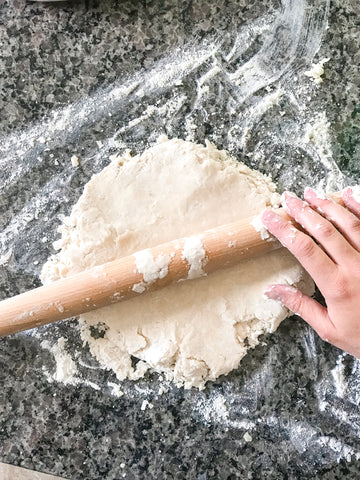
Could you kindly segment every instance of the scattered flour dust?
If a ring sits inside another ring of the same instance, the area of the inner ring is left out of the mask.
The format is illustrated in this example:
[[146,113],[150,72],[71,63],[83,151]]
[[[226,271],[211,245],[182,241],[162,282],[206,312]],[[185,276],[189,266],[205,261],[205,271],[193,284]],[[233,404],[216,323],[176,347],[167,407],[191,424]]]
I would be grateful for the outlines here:
[[330,124],[326,116],[325,112],[320,113],[322,114],[317,115],[312,123],[307,123],[305,127],[304,142],[316,145],[321,146],[325,152],[328,148],[330,138],[329,137],[329,130]]
[[196,409],[197,413],[208,423],[220,423],[226,425],[229,419],[229,412],[225,397],[220,393],[215,390],[208,399],[200,399],[197,404]]
[[331,374],[333,379],[335,390],[338,397],[343,398],[347,391],[348,386],[346,380],[344,372],[344,366],[343,361],[346,354],[344,353],[339,355],[338,359],[337,359],[335,367],[331,370]]
[[330,124],[324,111],[316,115],[315,115],[311,122],[305,123],[304,135],[302,141],[304,149],[309,151],[312,156],[315,153],[320,161],[329,172],[325,182],[325,179],[318,185],[317,189],[322,190],[327,193],[339,190],[344,187],[344,176],[334,159],[333,159],[331,147]]
[[52,375],[44,369],[44,372],[50,381],[55,381],[63,383],[66,385],[76,385],[82,383],[78,375],[78,370],[76,365],[74,361],[71,357],[66,350],[66,340],[64,337],[60,337],[55,345],[51,346],[48,341],[44,341],[40,344],[43,348],[51,352],[54,356],[56,364],[56,369],[54,374]]
[[[233,405],[234,399],[234,395],[232,394],[228,396],[215,389],[211,391],[208,397],[200,396],[195,405],[194,412],[204,423],[209,424],[221,425],[230,428],[236,429],[244,432],[243,438],[245,442],[252,442],[252,437],[249,432],[256,429],[256,422],[245,417],[242,411],[242,418],[238,418],[239,412],[237,408]],[[230,418],[230,412],[232,417],[236,417],[235,419]]]

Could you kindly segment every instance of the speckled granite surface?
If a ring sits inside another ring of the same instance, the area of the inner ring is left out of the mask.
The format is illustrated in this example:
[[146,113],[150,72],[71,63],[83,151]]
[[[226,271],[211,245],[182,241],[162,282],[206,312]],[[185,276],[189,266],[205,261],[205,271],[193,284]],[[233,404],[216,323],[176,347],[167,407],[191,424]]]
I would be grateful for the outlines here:
[[[238,156],[242,161],[272,175],[279,185],[300,192],[305,184],[317,185],[323,178],[330,187],[358,181],[360,173],[359,124],[359,4],[356,0],[333,1],[328,9],[327,1],[180,0],[71,2],[48,5],[15,0],[1,2],[0,51],[1,72],[0,209],[0,295],[2,299],[37,285],[40,268],[52,249],[60,214],[68,213],[90,176],[107,164],[109,155],[119,148],[143,149],[161,133],[202,142],[206,137]],[[200,392],[169,387],[169,393],[159,395],[160,379],[154,375],[136,383],[124,382],[119,386],[126,394],[116,398],[109,382],[117,383],[114,374],[101,370],[80,342],[75,320],[0,340],[0,461],[73,479],[245,479],[358,479],[360,468],[359,362],[324,343],[299,319],[291,318],[244,359],[239,369]],[[53,341],[62,336],[67,337],[69,354],[79,362],[83,384],[74,386],[48,381],[56,366],[52,354],[40,346],[42,338]],[[310,145],[302,141],[306,128],[322,118],[330,121],[329,137]],[[330,56],[321,88],[317,87],[303,74],[312,62]],[[342,386],[335,382],[336,361],[341,364]],[[73,153],[80,157],[80,168],[72,168],[69,158]],[[145,399],[152,405],[140,410]]]

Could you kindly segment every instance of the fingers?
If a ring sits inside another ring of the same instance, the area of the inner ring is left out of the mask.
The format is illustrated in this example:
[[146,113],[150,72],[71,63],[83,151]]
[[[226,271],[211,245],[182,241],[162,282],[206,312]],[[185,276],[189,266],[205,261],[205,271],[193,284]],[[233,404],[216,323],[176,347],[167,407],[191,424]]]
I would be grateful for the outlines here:
[[[320,212],[333,224],[341,231],[343,235],[353,248],[360,251],[360,204],[354,199],[352,190],[349,188],[343,192],[343,200],[348,209],[343,207],[331,200],[319,197],[314,190],[307,188],[305,191],[304,196],[305,200],[314,208]],[[339,257],[338,262],[343,261]],[[357,211],[359,218],[355,215]],[[343,251],[339,254],[343,256]],[[316,238],[318,238],[316,235],[312,235]],[[341,243],[340,246],[342,248]]]
[[344,190],[342,194],[342,197],[345,205],[359,221],[360,217],[360,186],[356,186],[354,187],[349,187]]
[[298,230],[290,223],[271,210],[265,210],[262,215],[262,221],[264,225],[273,235],[277,237],[282,244],[291,251],[291,252],[299,261],[312,277],[321,291],[325,291],[330,279],[337,275],[337,267],[334,263],[326,254],[315,242],[311,237]]
[[298,290],[296,288],[285,285],[271,285],[266,289],[265,294],[268,298],[279,301],[293,312],[301,316],[318,334],[323,340],[333,342],[336,338],[336,330],[328,315],[327,309],[311,298],[303,294]]
[[[354,253],[354,249],[344,237],[334,226],[331,222],[315,211],[306,203],[294,195],[287,192],[283,194],[283,204],[287,212],[300,224],[307,230],[308,233],[320,243],[330,257],[338,264],[347,264],[353,261]],[[318,198],[315,192],[308,188],[306,194],[306,199],[321,205],[321,209],[325,208],[331,211],[331,207],[337,207],[329,200]],[[353,215],[344,209],[343,215]],[[337,215],[342,218],[340,213],[336,211]]]

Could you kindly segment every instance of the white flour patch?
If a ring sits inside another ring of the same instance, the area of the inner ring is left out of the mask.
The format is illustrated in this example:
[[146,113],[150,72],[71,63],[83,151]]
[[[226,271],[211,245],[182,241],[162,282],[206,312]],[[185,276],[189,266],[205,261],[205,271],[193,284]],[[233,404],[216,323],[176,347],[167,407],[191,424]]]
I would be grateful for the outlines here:
[[[54,359],[56,363],[56,369],[54,374],[50,378],[55,381],[62,383],[66,385],[76,385],[82,382],[78,376],[78,370],[76,364],[70,355],[66,352],[66,340],[64,337],[60,337],[55,345],[51,346],[48,341],[44,341],[40,344],[43,348],[49,351],[54,355]],[[46,376],[49,378],[50,373]]]
[[197,236],[193,236],[185,239],[183,249],[182,258],[187,261],[190,267],[188,274],[188,279],[194,279],[206,275],[203,269],[206,263],[206,255],[201,238]]
[[150,250],[143,250],[134,254],[135,260],[136,265],[138,272],[142,274],[144,282],[151,284],[155,282],[156,280],[164,278],[168,273],[168,266],[171,261],[171,257],[167,255],[159,255],[155,260]]
[[303,140],[304,148],[312,151],[311,153],[315,152],[321,162],[328,171],[327,177],[318,185],[317,190],[323,191],[329,193],[343,188],[344,176],[332,156],[331,143],[331,139],[329,131],[330,126],[329,122],[324,111],[315,116],[313,121],[306,124]]
[[252,438],[249,432],[255,430],[257,425],[256,422],[245,417],[239,419],[239,409],[233,405],[236,398],[234,394],[224,394],[215,390],[207,397],[200,397],[198,398],[194,407],[194,412],[195,416],[201,419],[205,423],[210,424],[221,425],[230,428],[236,429],[244,432],[245,441],[251,441]]
[[336,362],[336,365],[331,372],[332,377],[334,382],[334,386],[336,391],[337,396],[343,398],[346,393],[347,389],[347,383],[345,378],[343,361],[346,354],[340,354]]
[[268,231],[264,225],[263,224],[261,218],[261,214],[260,216],[256,216],[251,222],[251,224],[257,232],[259,232],[261,236],[261,239],[266,240],[273,240],[273,237],[270,237],[270,235]]
[[226,425],[229,419],[229,412],[227,404],[226,399],[223,395],[215,391],[209,398],[205,399],[201,398],[198,402],[195,409],[196,413],[200,415],[203,420],[208,423],[214,422]]

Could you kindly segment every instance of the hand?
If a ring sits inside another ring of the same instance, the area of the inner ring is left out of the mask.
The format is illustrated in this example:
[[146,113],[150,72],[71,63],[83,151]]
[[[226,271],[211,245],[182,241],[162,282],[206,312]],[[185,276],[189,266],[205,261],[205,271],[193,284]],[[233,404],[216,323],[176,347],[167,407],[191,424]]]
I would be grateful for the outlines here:
[[360,358],[360,199],[354,197],[354,191],[349,186],[342,194],[345,208],[331,200],[322,198],[312,189],[306,189],[304,196],[306,203],[287,191],[283,196],[282,203],[287,213],[301,225],[307,233],[302,232],[270,209],[262,213],[262,223],[299,261],[312,277],[326,301],[326,307],[292,287],[284,285],[270,285],[264,294],[269,298],[279,301],[310,324],[323,340],[327,341],[355,356]]

